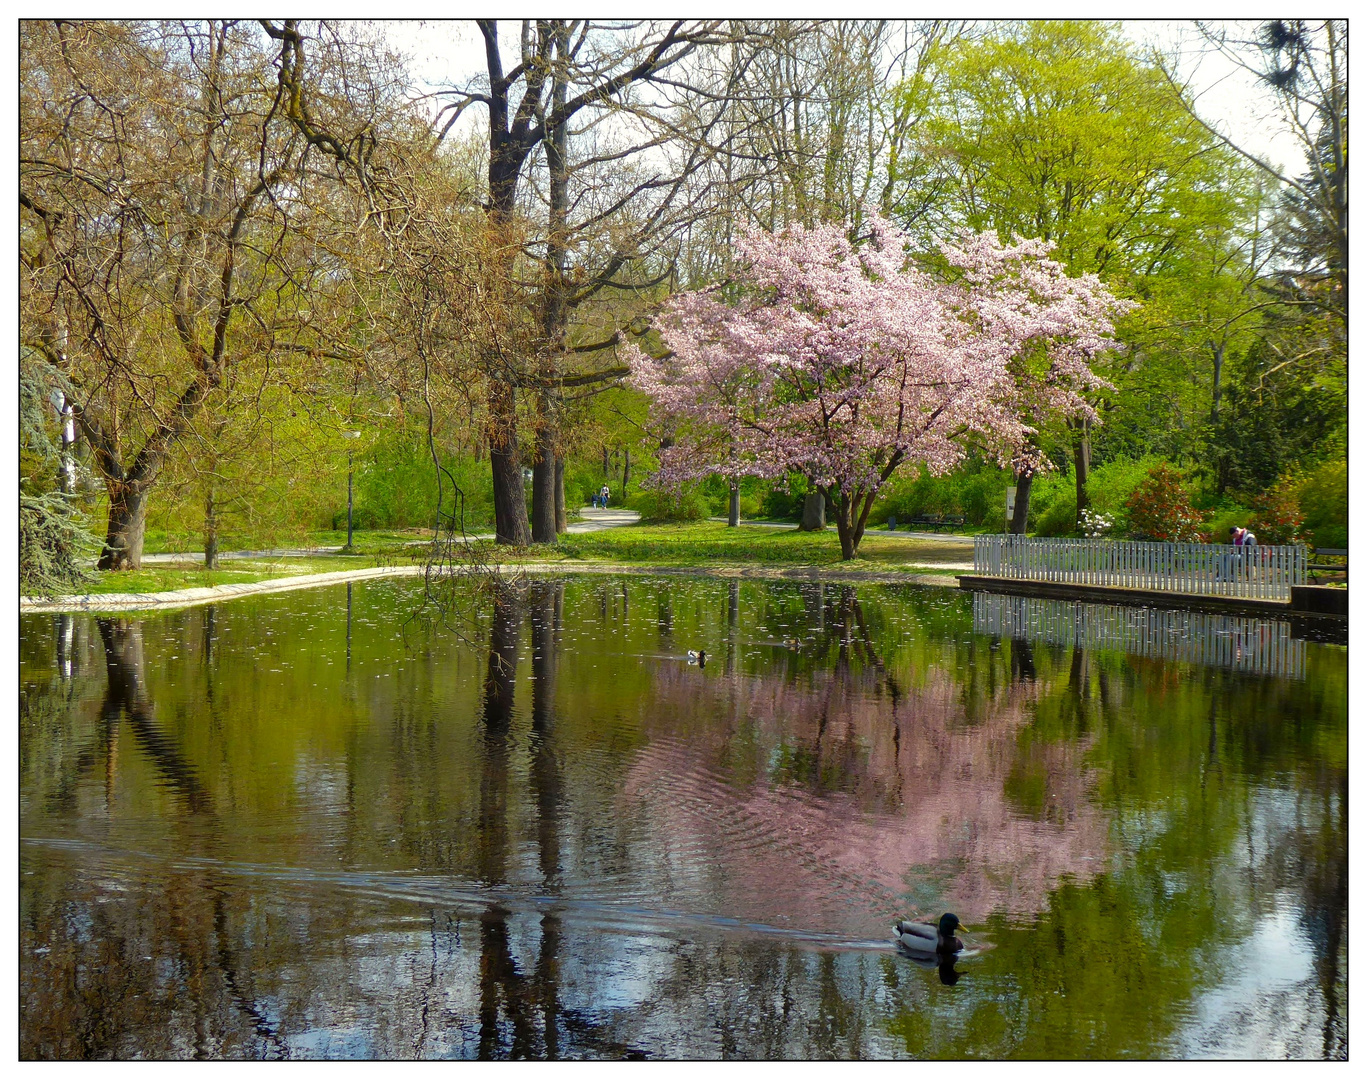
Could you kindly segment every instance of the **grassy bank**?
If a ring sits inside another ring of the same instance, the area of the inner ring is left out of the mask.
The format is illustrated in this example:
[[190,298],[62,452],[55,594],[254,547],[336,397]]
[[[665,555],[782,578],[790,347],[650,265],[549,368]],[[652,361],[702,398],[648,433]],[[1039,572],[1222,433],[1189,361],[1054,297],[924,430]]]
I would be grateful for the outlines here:
[[94,572],[91,582],[78,591],[83,594],[94,595],[153,593],[230,584],[250,583],[277,578],[393,565],[399,560],[365,555],[344,555],[327,554],[318,556],[260,559],[225,559],[218,570],[207,570],[191,562],[147,565],[136,571]]
[[[519,551],[482,544],[486,560],[507,563],[564,564],[566,569],[583,564],[712,569],[759,565],[774,568],[810,566],[856,572],[952,573],[937,564],[971,562],[971,549],[966,544],[875,533],[865,535],[857,560],[841,560],[838,537],[832,528],[820,534],[755,526],[732,527],[708,521],[684,524],[624,526],[591,533],[564,535],[555,547],[535,547]],[[205,570],[198,555],[172,563],[148,563],[138,571],[94,572],[91,582],[77,591],[89,595],[156,593],[182,589],[257,582],[282,577],[418,563],[426,555],[426,546],[411,542],[423,536],[419,531],[376,530],[355,532],[352,554],[322,552],[298,556],[222,559],[219,570]],[[304,549],[336,546],[345,541],[345,534],[315,533],[299,546]]]
[[[838,536],[833,528],[819,533],[745,525],[733,527],[711,521],[682,524],[628,526],[591,533],[563,536],[558,547],[565,557],[573,559],[599,559],[628,562],[651,562],[665,565],[767,563],[823,565],[842,563]],[[884,569],[906,566],[931,567],[938,562],[972,561],[972,548],[965,544],[872,532],[866,534],[851,568],[858,564]]]

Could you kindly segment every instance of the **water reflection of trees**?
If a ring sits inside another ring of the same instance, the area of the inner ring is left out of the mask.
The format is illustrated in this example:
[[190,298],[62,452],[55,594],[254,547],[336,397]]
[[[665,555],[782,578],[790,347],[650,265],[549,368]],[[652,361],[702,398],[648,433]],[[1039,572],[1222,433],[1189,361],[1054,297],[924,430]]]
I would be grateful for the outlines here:
[[[28,943],[21,966],[21,992],[27,1002],[21,1056],[101,1058],[216,1056],[246,1049],[231,1018],[245,1018],[260,1045],[252,1056],[276,1056],[284,1050],[272,1023],[244,987],[252,981],[235,960],[235,936],[229,931],[228,882],[210,863],[215,850],[214,801],[175,738],[158,723],[147,679],[142,624],[128,619],[96,619],[104,653],[106,684],[96,742],[74,757],[72,771],[55,784],[56,808],[65,810],[84,775],[104,763],[106,814],[117,799],[115,773],[121,730],[154,769],[160,783],[192,819],[209,820],[209,828],[184,829],[184,855],[204,860],[197,868],[173,867],[162,887],[142,892],[137,903],[106,903],[109,884],[77,873],[59,874],[63,859],[24,859],[34,865],[23,891],[20,939]],[[160,966],[170,960],[176,973],[168,980]],[[211,637],[213,612],[205,614]]]
[[[1200,984],[1219,978],[1221,950],[1288,905],[1314,950],[1323,1044],[1331,1055],[1346,1047],[1346,760],[1337,760],[1343,680],[1332,665],[1296,686],[1219,671],[1174,677],[1169,666],[1045,644],[1033,648],[1034,679],[1022,680],[1014,643],[965,634],[963,620],[925,609],[899,624],[902,598],[832,587],[785,592],[724,582],[694,606],[672,582],[674,634],[691,645],[699,609],[734,647],[733,662],[698,669],[656,659],[645,677],[591,674],[583,655],[566,676],[562,611],[583,603],[592,627],[599,586],[534,586],[490,612],[487,651],[436,657],[391,679],[375,679],[364,598],[357,610],[356,668],[348,678],[363,725],[329,700],[301,701],[257,728],[252,718],[275,702],[242,676],[244,619],[223,640],[204,614],[186,613],[175,631],[184,662],[170,663],[152,635],[77,620],[65,684],[53,635],[25,653],[55,688],[86,688],[52,726],[21,719],[24,804],[100,831],[126,811],[158,825],[175,857],[138,862],[24,847],[21,878],[22,1048],[35,1056],[628,1056],[642,1050],[768,1056],[1161,1054]],[[906,910],[965,894],[996,914],[980,931],[996,947],[967,966],[951,1000],[935,975],[885,957],[664,927],[627,949],[558,902],[611,891],[592,875],[601,866],[680,906],[804,930],[850,927],[865,906],[871,935],[886,936],[882,905]],[[657,646],[661,603],[642,584],[603,591],[615,631],[577,646],[599,660],[630,639]],[[391,866],[483,885],[455,902],[379,892],[372,874]],[[627,971],[645,1003],[606,1009],[592,1003]],[[582,766],[612,708],[612,724],[643,731]],[[212,679],[217,687],[209,724],[179,712]],[[244,860],[302,872],[258,881],[231,870]],[[359,886],[306,873],[355,866],[366,871]],[[919,1036],[930,1005],[950,1019],[934,1041]],[[1261,809],[1289,790],[1301,792],[1289,817]],[[294,762],[281,772],[251,767],[251,755]],[[442,678],[471,691],[433,698]],[[799,612],[809,630],[785,649]]]
[[1049,812],[1022,815],[1008,784],[1039,688],[1021,680],[1017,648],[976,659],[999,669],[965,729],[959,669],[936,647],[903,657],[877,639],[878,623],[850,585],[803,590],[807,632],[785,650],[769,672],[706,681],[677,666],[658,673],[650,713],[651,750],[639,757],[626,790],[658,811],[659,844],[724,868],[736,891],[723,904],[750,917],[773,919],[777,913],[810,930],[850,926],[851,906],[868,907],[858,923],[873,933],[910,908],[949,904],[969,918],[995,910],[1034,911],[1064,875],[1089,873],[1104,862],[1107,814],[1087,796],[1093,773],[1084,763],[1087,739],[1071,739],[1039,749],[1031,763]]

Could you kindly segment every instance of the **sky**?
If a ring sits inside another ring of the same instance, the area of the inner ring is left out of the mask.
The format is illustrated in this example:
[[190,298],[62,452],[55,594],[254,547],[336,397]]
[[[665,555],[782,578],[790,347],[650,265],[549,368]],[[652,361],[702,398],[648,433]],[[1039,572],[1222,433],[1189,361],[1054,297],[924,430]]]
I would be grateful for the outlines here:
[[[1122,20],[1124,31],[1140,48],[1157,47],[1170,54],[1175,48],[1181,57],[1179,71],[1192,79],[1199,116],[1233,138],[1240,147],[1295,175],[1303,170],[1304,156],[1300,142],[1273,117],[1273,101],[1252,76],[1215,53],[1201,51],[1194,24],[1187,20]],[[399,49],[411,56],[416,74],[432,88],[461,84],[466,78],[484,70],[483,40],[471,20],[397,20],[384,23],[385,36]],[[501,27],[506,42],[504,56],[515,55],[518,21],[506,20]]]

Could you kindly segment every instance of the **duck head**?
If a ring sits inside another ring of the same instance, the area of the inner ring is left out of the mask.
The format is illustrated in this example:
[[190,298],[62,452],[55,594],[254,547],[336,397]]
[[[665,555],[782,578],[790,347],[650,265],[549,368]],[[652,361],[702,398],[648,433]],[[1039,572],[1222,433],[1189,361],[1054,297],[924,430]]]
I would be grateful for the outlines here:
[[967,930],[954,913],[945,913],[941,918],[938,925],[938,931],[937,950],[943,952],[957,951],[963,948],[963,942],[955,937],[956,930]]

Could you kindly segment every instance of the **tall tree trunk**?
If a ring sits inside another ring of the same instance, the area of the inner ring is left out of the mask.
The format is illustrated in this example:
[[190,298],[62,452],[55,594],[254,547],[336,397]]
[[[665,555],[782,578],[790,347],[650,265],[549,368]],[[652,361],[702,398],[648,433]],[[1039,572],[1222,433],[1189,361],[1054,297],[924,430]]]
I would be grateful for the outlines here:
[[1077,421],[1073,429],[1073,451],[1076,498],[1076,522],[1080,528],[1083,522],[1083,513],[1091,507],[1087,488],[1090,472],[1090,432],[1088,422],[1085,418]]
[[111,482],[108,486],[110,500],[106,541],[97,566],[101,570],[140,570],[145,528],[146,489],[143,485]]
[[737,480],[732,480],[730,487],[729,509],[728,516],[728,526],[733,527],[738,527],[740,518],[740,509],[739,488]]
[[204,544],[204,561],[205,569],[218,569],[218,543],[216,494],[214,477],[210,474],[205,503]]
[[565,502],[564,479],[565,460],[563,454],[556,453],[554,465],[554,481],[555,527],[558,534],[567,533],[567,519]]
[[490,413],[489,446],[494,498],[496,543],[527,547],[531,540],[520,456],[516,433],[515,390],[511,384],[495,377],[491,381],[489,396]]
[[[543,143],[549,176],[548,197],[548,227],[541,296],[541,329],[545,361],[541,373],[546,383],[538,399],[540,419],[533,470],[532,513],[532,542],[555,544],[557,531],[555,464],[559,438],[559,412],[558,369],[565,342],[567,316],[565,270],[567,254],[568,174],[566,125],[561,124],[548,131]],[[561,21],[554,30],[555,57],[551,72],[551,112],[564,107],[567,95],[569,28]]]
[[1026,531],[1026,524],[1028,516],[1030,492],[1034,475],[1033,470],[1023,470],[1017,477],[1015,505],[1014,512],[1010,527],[1010,532],[1017,535],[1024,535]]
[[624,447],[623,454],[623,464],[621,498],[624,502],[627,493],[631,470],[630,452],[629,447]]
[[532,519],[532,543],[556,543],[555,433],[549,425],[548,419],[543,417],[543,426],[537,433],[536,456],[533,464]]
[[602,451],[602,467],[603,477],[606,482],[610,474],[610,470],[609,449],[607,444],[603,444]]
[[826,499],[823,493],[819,491],[813,491],[807,493],[804,499],[800,531],[823,531],[826,527]]
[[1222,396],[1222,376],[1225,348],[1224,342],[1211,345],[1213,364],[1212,400],[1210,419],[1212,426],[1218,422],[1220,408]]

